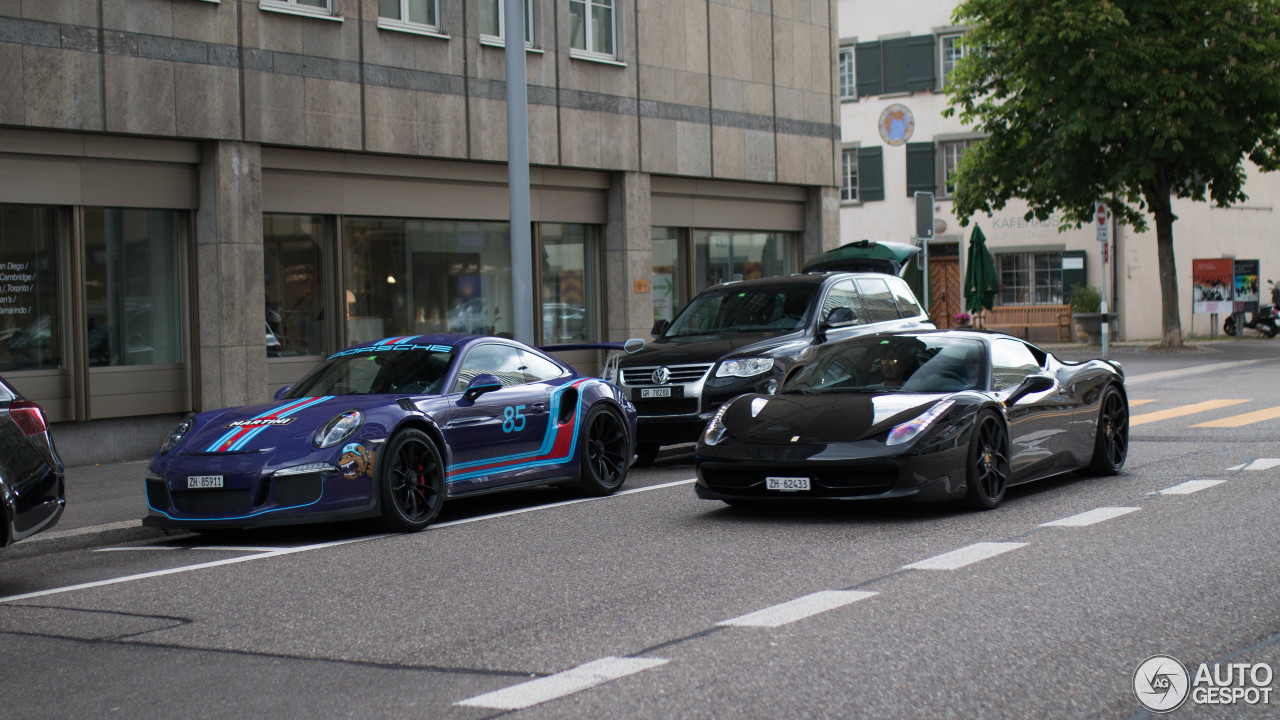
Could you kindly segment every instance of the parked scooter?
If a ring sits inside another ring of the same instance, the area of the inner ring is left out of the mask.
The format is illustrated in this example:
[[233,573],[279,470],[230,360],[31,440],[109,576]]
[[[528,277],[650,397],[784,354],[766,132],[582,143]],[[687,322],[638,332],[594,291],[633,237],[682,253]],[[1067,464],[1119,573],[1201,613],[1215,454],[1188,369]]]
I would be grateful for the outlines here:
[[[1256,330],[1259,334],[1269,338],[1273,338],[1280,333],[1280,293],[1280,288],[1273,280],[1267,280],[1271,287],[1271,305],[1260,306],[1255,312],[1249,314],[1247,321],[1243,324],[1245,328]],[[1236,314],[1227,316],[1222,329],[1229,336],[1237,335]]]

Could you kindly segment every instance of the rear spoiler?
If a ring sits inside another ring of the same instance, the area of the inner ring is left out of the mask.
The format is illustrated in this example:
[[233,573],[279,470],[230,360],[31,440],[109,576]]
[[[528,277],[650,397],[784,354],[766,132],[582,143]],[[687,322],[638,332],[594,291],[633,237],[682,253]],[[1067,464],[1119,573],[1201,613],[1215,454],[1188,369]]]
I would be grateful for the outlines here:
[[603,350],[609,352],[602,369],[601,376],[606,379],[618,377],[618,365],[623,354],[630,354],[640,351],[645,345],[645,341],[640,338],[633,338],[623,342],[576,343],[541,346],[537,349],[547,352],[559,352],[585,350]]

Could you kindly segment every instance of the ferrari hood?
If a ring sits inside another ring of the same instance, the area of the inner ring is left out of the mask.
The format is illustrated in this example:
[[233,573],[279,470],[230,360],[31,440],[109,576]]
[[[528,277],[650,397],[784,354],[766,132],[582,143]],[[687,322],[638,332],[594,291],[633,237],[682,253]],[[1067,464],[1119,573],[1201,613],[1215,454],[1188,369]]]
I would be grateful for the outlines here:
[[316,430],[329,419],[347,410],[362,409],[372,403],[369,396],[321,396],[275,401],[264,404],[223,409],[199,414],[195,418],[195,426],[190,434],[182,440],[180,447],[183,454],[254,452],[267,448],[310,442]]
[[828,393],[812,395],[750,395],[739,397],[725,413],[723,420],[731,435],[742,442],[765,444],[822,444],[858,441],[887,431],[895,425],[922,413],[950,394],[858,393]]

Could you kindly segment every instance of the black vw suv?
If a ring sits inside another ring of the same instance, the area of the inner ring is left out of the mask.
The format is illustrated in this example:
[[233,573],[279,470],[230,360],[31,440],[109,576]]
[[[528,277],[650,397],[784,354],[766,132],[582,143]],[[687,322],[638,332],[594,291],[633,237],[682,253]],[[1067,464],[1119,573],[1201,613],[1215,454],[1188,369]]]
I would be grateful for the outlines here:
[[709,419],[724,402],[744,392],[774,392],[793,366],[804,361],[807,351],[815,345],[868,333],[934,327],[907,284],[897,276],[875,272],[827,272],[733,282],[713,287],[696,296],[671,322],[659,321],[652,330],[656,341],[620,360],[617,377],[611,378],[625,390],[639,413],[637,454],[641,463],[652,463],[661,446],[696,441]]

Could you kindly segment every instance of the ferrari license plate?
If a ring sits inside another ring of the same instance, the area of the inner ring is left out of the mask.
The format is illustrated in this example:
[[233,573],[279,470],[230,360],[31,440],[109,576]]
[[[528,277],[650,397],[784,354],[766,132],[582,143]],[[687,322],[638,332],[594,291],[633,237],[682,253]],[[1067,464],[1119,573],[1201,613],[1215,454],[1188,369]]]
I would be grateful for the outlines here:
[[640,390],[640,396],[642,399],[653,398],[670,398],[672,395],[672,389],[669,387],[662,387],[658,388],[644,388]]
[[222,488],[224,486],[223,482],[224,478],[222,475],[203,475],[201,476],[189,476],[187,485],[188,489]]
[[808,477],[766,477],[766,488],[770,490],[785,491],[806,491],[811,489],[810,480]]

